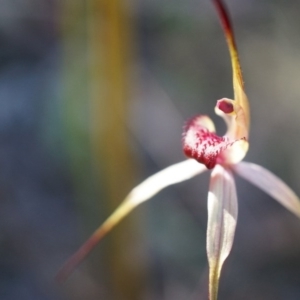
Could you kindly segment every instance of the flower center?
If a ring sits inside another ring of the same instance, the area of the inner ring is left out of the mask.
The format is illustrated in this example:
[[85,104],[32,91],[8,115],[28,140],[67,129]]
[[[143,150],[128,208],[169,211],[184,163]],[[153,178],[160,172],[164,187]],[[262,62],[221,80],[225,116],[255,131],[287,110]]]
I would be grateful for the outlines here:
[[[217,163],[222,165],[229,164],[234,164],[243,159],[248,149],[248,143],[245,138],[235,140],[226,136],[220,137],[214,133],[214,127],[212,121],[206,116],[197,116],[186,123],[183,135],[183,150],[186,156],[193,158],[204,165],[209,169],[214,168]],[[222,109],[230,109],[230,105],[224,101],[220,102]]]

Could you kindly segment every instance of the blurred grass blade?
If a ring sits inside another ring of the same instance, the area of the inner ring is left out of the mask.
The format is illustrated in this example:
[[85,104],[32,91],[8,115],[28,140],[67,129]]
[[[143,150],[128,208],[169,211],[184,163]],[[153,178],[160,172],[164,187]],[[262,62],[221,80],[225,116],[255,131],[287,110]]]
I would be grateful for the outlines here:
[[[135,175],[135,160],[131,152],[130,137],[126,124],[128,117],[128,106],[131,96],[130,71],[133,45],[131,37],[134,28],[130,8],[121,0],[74,0],[72,1],[63,1],[63,12],[62,16],[64,55],[64,67],[66,75],[64,87],[65,91],[66,140],[68,143],[75,195],[78,200],[77,207],[84,220],[85,228],[91,232],[91,227],[95,228],[95,223],[104,212],[111,212],[132,186]],[[133,300],[140,299],[140,290],[145,281],[142,268],[137,267],[135,272],[129,272],[131,266],[124,254],[127,248],[135,244],[137,232],[136,228],[129,222],[125,222],[121,229],[117,231],[107,245],[109,254],[99,252],[93,263],[93,276],[97,281],[105,269],[108,284],[107,288],[112,291],[113,298],[121,298],[125,300]],[[130,239],[125,238],[124,232],[128,233]],[[124,278],[123,273],[129,274]]]

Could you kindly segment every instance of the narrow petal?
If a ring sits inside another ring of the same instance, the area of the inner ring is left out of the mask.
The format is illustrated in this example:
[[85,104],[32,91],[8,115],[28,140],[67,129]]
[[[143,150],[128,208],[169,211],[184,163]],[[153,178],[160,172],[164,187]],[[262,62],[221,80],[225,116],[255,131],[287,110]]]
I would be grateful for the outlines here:
[[218,164],[213,171],[211,176],[210,187],[208,197],[208,217],[207,240],[207,252],[209,264],[209,300],[217,300],[218,287],[220,275],[223,263],[229,254],[231,250],[234,238],[238,212],[238,208],[236,190],[234,179],[231,172]]
[[[232,163],[232,158],[233,159],[242,159],[247,151],[248,147],[243,147],[244,143],[237,143],[237,147],[231,147],[239,140],[234,140],[229,138],[225,136],[221,137],[215,134],[211,129],[213,128],[207,120],[210,120],[207,116],[196,116],[187,123],[183,135],[183,150],[186,155],[187,156],[195,159],[199,162],[203,164],[209,169],[214,168],[217,163]],[[239,155],[236,155],[238,151],[234,151],[235,155],[230,155],[230,149],[234,150],[239,149]],[[221,153],[228,149],[225,156]],[[242,139],[238,141],[241,141],[248,143]],[[205,119],[205,122],[202,120]],[[228,161],[229,158],[231,161]]]
[[235,116],[229,116],[225,114],[221,114],[221,110],[219,113],[225,118],[227,122],[230,120],[231,124],[230,123],[228,135],[234,134],[234,138],[240,138],[245,137],[247,140],[249,131],[250,119],[249,106],[247,97],[244,91],[244,86],[242,74],[240,65],[239,60],[238,53],[235,41],[233,29],[225,6],[222,0],[213,0],[216,7],[223,27],[229,50],[232,64],[233,74],[233,78],[234,98],[236,102],[237,111]]
[[251,163],[241,162],[233,166],[233,170],[239,175],[253,184],[265,192],[276,200],[290,211],[300,218],[300,200],[296,194],[279,178],[275,175],[266,169],[258,165]]
[[151,176],[132,190],[121,204],[111,215],[94,233],[64,265],[57,275],[57,279],[60,281],[64,281],[72,272],[76,267],[90,252],[111,229],[116,225],[139,204],[149,199],[161,190],[167,186],[187,180],[206,170],[204,166],[191,159],[189,159],[166,168],[163,170]]

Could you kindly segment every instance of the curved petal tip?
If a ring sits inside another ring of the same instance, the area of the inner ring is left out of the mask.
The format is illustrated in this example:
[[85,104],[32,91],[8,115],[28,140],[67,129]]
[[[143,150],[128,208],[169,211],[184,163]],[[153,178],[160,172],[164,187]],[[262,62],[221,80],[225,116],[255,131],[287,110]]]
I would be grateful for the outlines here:
[[222,267],[224,262],[231,250],[234,238],[238,212],[238,206],[236,190],[234,179],[231,172],[218,164],[213,171],[211,177],[208,199],[208,216],[207,239],[207,252],[209,264],[209,300],[216,300],[218,292],[219,280]]

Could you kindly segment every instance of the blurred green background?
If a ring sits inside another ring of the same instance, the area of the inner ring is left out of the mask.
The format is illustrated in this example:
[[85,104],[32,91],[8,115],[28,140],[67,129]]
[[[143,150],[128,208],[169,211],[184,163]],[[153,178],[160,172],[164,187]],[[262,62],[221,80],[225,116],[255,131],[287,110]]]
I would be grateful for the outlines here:
[[[63,0],[1,0],[0,25],[0,300],[92,300],[96,299],[123,300],[193,300],[207,299],[207,265],[205,244],[208,173],[167,189],[137,209],[109,234],[64,285],[54,282],[54,276],[63,263],[105,219],[132,188],[148,176],[169,165],[184,159],[181,148],[181,137],[184,120],[197,114],[209,114],[217,124],[220,134],[225,132],[224,122],[213,114],[217,98],[232,97],[231,67],[225,40],[211,0]],[[252,117],[250,148],[246,160],[263,165],[278,175],[300,195],[300,34],[299,1],[226,0],[233,21]],[[235,242],[222,274],[219,299],[300,300],[300,221],[269,197],[249,184],[237,178],[239,217]]]

